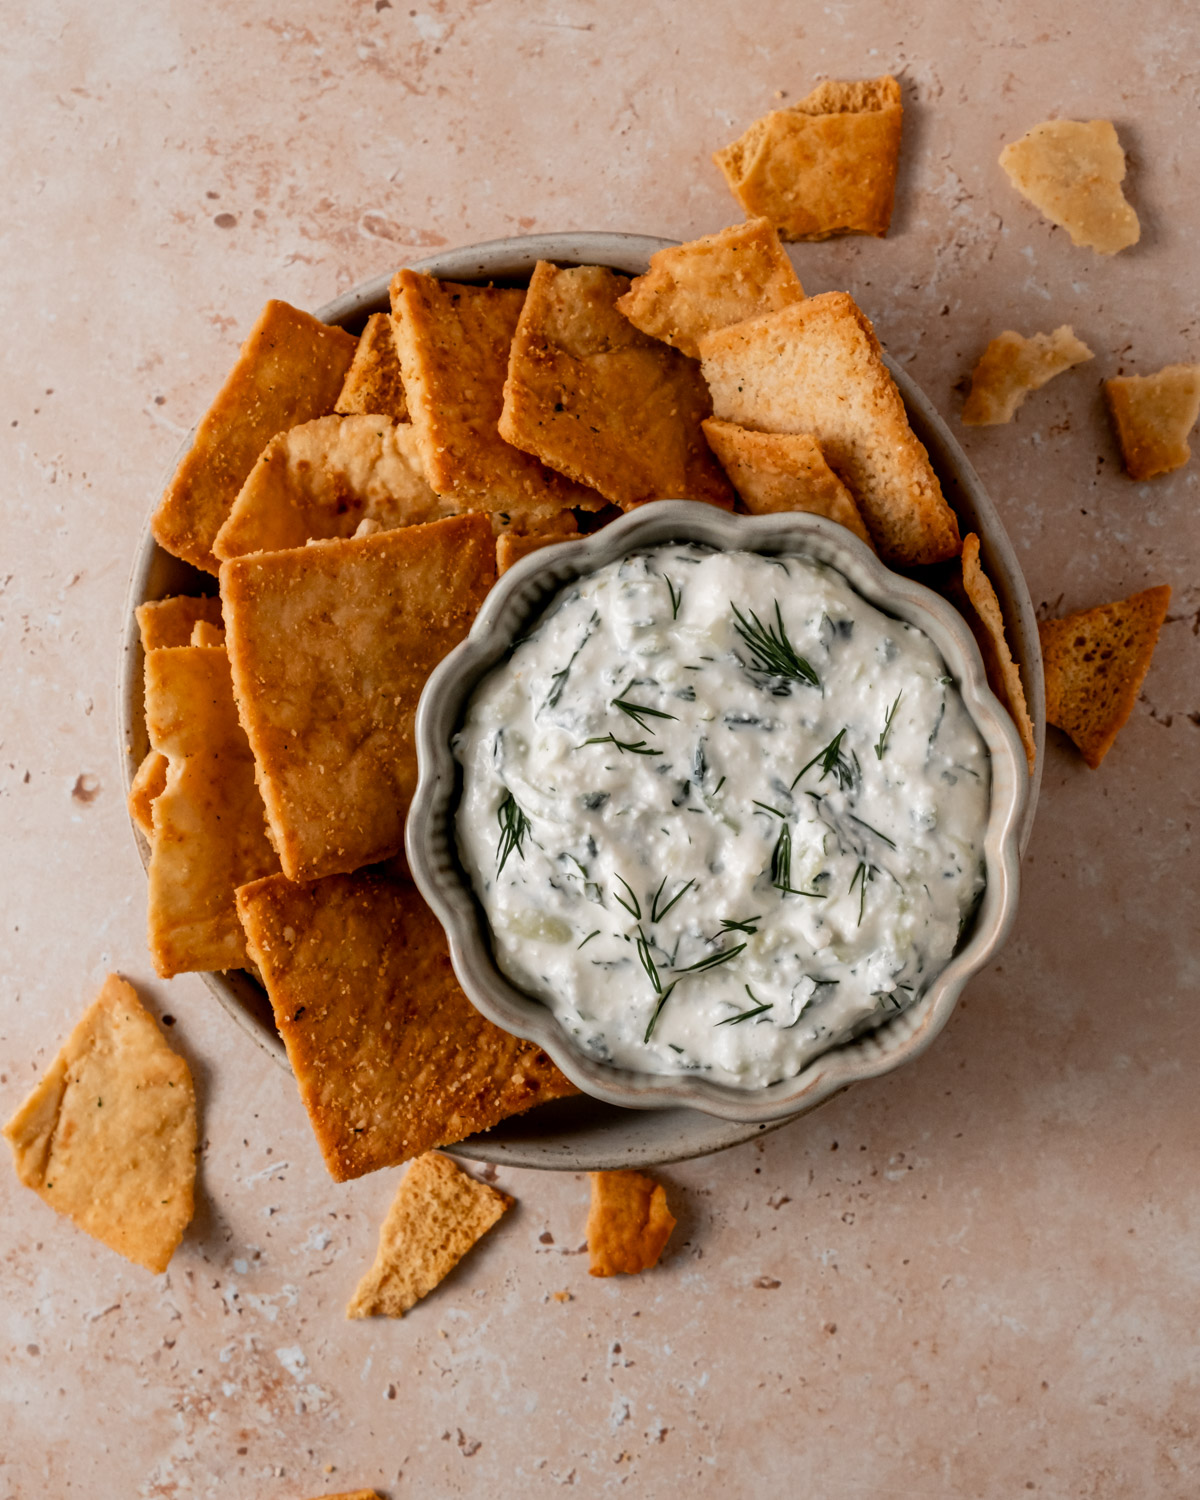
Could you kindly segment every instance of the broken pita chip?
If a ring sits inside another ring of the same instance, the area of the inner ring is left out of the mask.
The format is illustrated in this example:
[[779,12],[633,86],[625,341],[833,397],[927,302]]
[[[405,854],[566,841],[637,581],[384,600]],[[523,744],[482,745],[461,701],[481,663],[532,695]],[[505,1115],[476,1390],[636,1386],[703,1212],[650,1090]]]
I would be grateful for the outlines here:
[[1039,389],[1060,373],[1094,357],[1092,351],[1075,336],[1069,325],[1062,325],[1049,334],[1039,333],[1026,337],[1007,329],[990,341],[973,372],[971,387],[963,407],[961,419],[965,426],[996,425],[1009,422],[1030,392]]
[[167,757],[160,752],[152,749],[146,754],[134,775],[128,795],[127,804],[130,817],[146,839],[151,840],[153,832],[153,802],[165,787],[168,764]]
[[188,643],[193,646],[223,647],[225,642],[225,634],[223,628],[211,624],[204,620],[199,620],[193,627],[190,639]]
[[1090,768],[1098,768],[1131,713],[1151,661],[1170,599],[1171,589],[1164,585],[1145,590],[1126,599],[1039,624],[1045,671],[1047,721],[1065,732],[1077,745]]
[[1034,772],[1036,753],[1034,731],[1018,666],[1011,654],[997,595],[980,562],[979,536],[971,532],[963,539],[962,560],[962,580],[965,591],[984,631],[982,650],[989,686],[1007,708],[1018,730],[1027,759],[1030,775]]
[[159,1274],[165,1270],[193,1214],[197,1135],[194,1088],[187,1064],[169,1045],[129,984],[111,974],[36,1087],[5,1127],[19,1180],[85,1232],[133,1262]]
[[503,1033],[476,1010],[455,980],[443,929],[414,887],[358,874],[293,885],[280,875],[251,884],[238,892],[238,906],[252,956],[261,972],[297,1083],[328,1170],[339,1181],[402,1162],[434,1148],[452,1144],[535,1105],[577,1092],[541,1049]]
[[628,291],[616,300],[616,308],[643,333],[672,345],[688,357],[697,357],[699,336],[751,317],[763,315],[804,297],[803,288],[773,226],[764,218],[756,218],[702,238],[653,253],[646,273],[633,280]]
[[281,301],[268,301],[215,401],[197,427],[192,445],[180,464],[152,518],[152,531],[159,544],[172,554],[213,574],[219,569],[211,546],[265,444],[277,433],[332,411],[358,343],[340,328],[329,326]]
[[341,415],[384,415],[396,421],[407,421],[407,404],[390,314],[380,313],[368,317],[334,410]]
[[872,325],[848,294],[835,292],[811,297],[770,314],[705,336],[701,341],[702,367],[712,393],[716,418],[748,428],[777,433],[807,433],[816,439],[826,462],[850,491],[882,559],[890,565],[917,566],[956,556],[960,549],[959,529],[925,450],[910,428],[902,399],[885,365]]
[[690,498],[732,508],[732,492],[703,438],[700,424],[712,408],[697,365],[667,345],[640,332],[616,309],[617,298],[628,290],[629,280],[597,265],[562,269],[541,260],[535,268],[513,341],[500,424],[501,436],[626,509],[643,502],[663,498]]
[[518,535],[508,532],[498,535],[496,543],[496,559],[497,575],[502,574],[523,558],[540,549],[578,536],[578,527],[572,512],[563,512],[557,523],[551,523],[553,528],[531,534]]
[[1200,413],[1200,364],[1169,365],[1151,376],[1118,376],[1104,382],[1106,402],[1127,471],[1135,480],[1144,480],[1179,469],[1192,455],[1187,438]]
[[797,104],[759,119],[736,141],[712,156],[745,213],[767,218],[786,240],[819,240],[847,232],[886,236],[892,214],[903,117],[900,86],[894,77],[888,76],[859,82],[825,81]]
[[509,1196],[467,1175],[447,1157],[431,1152],[418,1157],[408,1168],[380,1230],[379,1246],[374,1262],[359,1284],[345,1312],[348,1319],[378,1316],[401,1317],[447,1276],[481,1237],[500,1219],[513,1202]]
[[135,609],[143,651],[161,648],[189,645],[195,625],[202,620],[219,628],[222,624],[221,603],[218,596],[172,596],[161,600],[143,603]]
[[376,1490],[363,1489],[352,1492],[339,1492],[338,1494],[313,1497],[313,1500],[383,1500]]
[[590,1275],[635,1274],[656,1265],[676,1221],[667,1206],[664,1188],[643,1173],[630,1170],[591,1172],[591,1202],[587,1225]]
[[354,870],[395,854],[402,847],[404,822],[417,777],[414,725],[418,697],[432,668],[465,636],[495,577],[495,543],[488,518],[473,514],[358,538],[317,541],[305,547],[235,559],[222,565],[221,578],[230,660],[241,719],[253,750],[271,832],[285,875],[298,880]]
[[1137,242],[1140,236],[1139,219],[1120,188],[1126,172],[1126,158],[1111,121],[1052,120],[1033,126],[1021,139],[1005,146],[998,160],[1013,186],[1052,223],[1066,228],[1073,243],[1109,256]]

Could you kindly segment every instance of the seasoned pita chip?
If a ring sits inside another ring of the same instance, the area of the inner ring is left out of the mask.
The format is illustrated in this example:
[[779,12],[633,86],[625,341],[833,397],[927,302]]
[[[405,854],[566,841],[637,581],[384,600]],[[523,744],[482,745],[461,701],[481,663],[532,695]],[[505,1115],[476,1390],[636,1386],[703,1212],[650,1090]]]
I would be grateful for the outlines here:
[[826,462],[849,489],[882,559],[892,565],[918,566],[957,555],[961,545],[955,515],[945,501],[927,453],[910,428],[901,397],[884,363],[872,325],[848,294],[835,292],[811,297],[776,312],[705,336],[701,341],[702,364],[718,418],[745,427],[774,433],[806,433],[817,439]]
[[190,639],[188,643],[193,646],[223,647],[225,643],[225,634],[223,628],[211,624],[207,621],[199,620],[193,627]]
[[144,758],[134,776],[130,788],[127,804],[131,818],[147,840],[152,839],[153,829],[152,804],[165,787],[168,764],[167,757],[157,750],[150,750]]
[[688,357],[698,357],[698,338],[706,333],[772,311],[804,297],[803,289],[773,226],[764,218],[756,218],[694,241],[658,251],[651,257],[648,271],[632,281],[629,291],[615,301],[619,311],[644,333],[673,345]]
[[285,874],[294,880],[351,871],[393,855],[402,847],[404,822],[418,775],[413,730],[417,699],[432,668],[466,633],[495,576],[495,547],[491,525],[483,515],[468,515],[353,539],[322,540],[305,547],[238,558],[222,565],[221,586],[238,709],[254,754],[272,836]]
[[304,1103],[330,1174],[340,1181],[404,1161],[439,1146],[449,1145],[540,1103],[577,1092],[539,1048],[505,1034],[474,1009],[454,978],[444,931],[414,887],[362,875],[332,877],[302,885],[272,876],[238,892],[238,906],[252,956],[261,971]]
[[630,1170],[591,1172],[591,1203],[587,1225],[590,1275],[635,1274],[656,1264],[676,1222],[667,1205],[664,1188],[642,1173]]
[[172,1050],[128,983],[111,974],[34,1090],[5,1127],[19,1180],[81,1229],[131,1261],[159,1274],[165,1270],[192,1216],[197,1132],[194,1086],[186,1062]]
[[1148,589],[1129,598],[1039,624],[1045,671],[1047,721],[1064,731],[1075,742],[1090,768],[1097,769],[1130,715],[1147,672],[1170,599],[1171,588],[1164,585]]
[[556,522],[549,523],[549,528],[532,534],[518,535],[506,532],[497,537],[496,546],[497,575],[502,574],[523,558],[540,549],[574,537],[578,535],[578,527],[572,512],[563,512]]
[[202,620],[220,629],[222,623],[221,604],[218,596],[173,596],[161,600],[140,604],[135,610],[143,650],[147,652],[162,647],[186,646],[190,644],[195,625]]
[[381,312],[368,318],[334,410],[343,415],[385,415],[396,421],[407,421],[408,411],[391,316]]
[[382,1226],[375,1262],[361,1280],[346,1310],[348,1319],[375,1316],[400,1317],[437,1286],[512,1204],[511,1197],[470,1177],[447,1157],[428,1153],[417,1158],[407,1170]]
[[787,240],[821,240],[844,232],[886,236],[892,215],[903,115],[899,83],[891,76],[859,82],[826,81],[795,105],[769,114],[752,124],[742,137],[712,156],[747,215],[765,216]]
[[971,532],[963,539],[962,560],[962,578],[965,591],[983,628],[984,638],[981,647],[989,684],[996,695],[1007,708],[1018,730],[1027,758],[1030,774],[1034,771],[1036,752],[1034,731],[1018,666],[1011,656],[998,597],[980,562],[979,536]]
[[807,434],[783,434],[755,432],[714,418],[703,422],[704,434],[750,515],[797,511],[821,515],[842,524],[873,549],[873,545],[851,493],[826,463],[816,440]]
[[151,747],[169,760],[165,785],[152,802],[151,858],[149,868],[149,947],[158,973],[166,978],[181,972],[221,970],[245,966],[246,949],[233,898],[236,887],[279,869],[279,861],[268,841],[262,799],[256,785],[254,762],[234,704],[228,657],[223,647],[187,647],[153,649],[145,658],[145,702]]
[[377,1491],[364,1489],[352,1492],[340,1492],[335,1495],[326,1495],[314,1498],[314,1500],[382,1500]]
[[358,343],[342,329],[326,325],[281,301],[268,301],[215,401],[197,427],[192,447],[182,460],[152,519],[153,536],[167,551],[202,569],[216,574],[219,564],[211,546],[264,445],[277,433],[332,411]]
[[1115,377],[1104,382],[1107,405],[1127,472],[1138,481],[1176,470],[1189,460],[1191,452],[1187,438],[1200,413],[1200,364],[1169,365],[1151,376]]
[[1039,389],[1061,372],[1093,358],[1093,353],[1074,333],[1068,325],[1062,325],[1049,334],[1038,333],[1027,338],[1011,330],[1005,330],[989,343],[973,372],[971,388],[963,407],[961,419],[964,425],[996,425],[1009,422],[1030,392]]
[[624,508],[659,498],[690,498],[732,508],[732,493],[704,440],[700,424],[712,409],[696,364],[656,339],[647,338],[620,314],[615,301],[629,288],[629,280],[597,265],[561,269],[548,262],[537,263],[513,341],[500,424],[501,435]]
[[1140,236],[1139,220],[1120,188],[1126,172],[1125,156],[1112,123],[1106,120],[1081,121],[1051,120],[1032,127],[1021,139],[1005,146],[998,160],[1013,186],[1051,222],[1066,228],[1073,243],[1109,256],[1137,242]]

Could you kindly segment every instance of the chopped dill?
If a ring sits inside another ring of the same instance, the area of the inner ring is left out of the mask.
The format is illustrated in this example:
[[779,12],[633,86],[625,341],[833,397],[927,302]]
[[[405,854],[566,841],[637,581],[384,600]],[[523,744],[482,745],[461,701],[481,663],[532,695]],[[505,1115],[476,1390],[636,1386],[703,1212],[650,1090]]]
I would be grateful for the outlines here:
[[748,918],[739,920],[729,919],[721,919],[721,926],[722,932],[737,931],[753,935],[759,930],[754,924],[761,920],[761,915],[757,914]]
[[643,1044],[648,1044],[655,1025],[666,1003],[676,986],[673,982],[661,995],[649,1022],[643,1037]]
[[897,708],[902,697],[902,690],[897,696],[887,715],[883,729],[874,748],[877,759],[882,760],[887,740]]
[[735,957],[746,948],[746,944],[742,943],[717,953],[711,954],[691,965],[675,969],[674,972],[681,974],[703,972],[723,964]]
[[787,814],[771,805],[754,800],[753,805],[763,811],[774,815],[782,819],[786,820]]
[[671,579],[664,575],[664,580],[667,586],[671,601],[672,607],[672,618],[677,619],[682,595],[680,590],[676,589]]
[[640,921],[642,917],[641,908],[635,893],[625,880],[620,875],[614,876],[624,887],[632,901],[632,905],[614,891],[614,899],[630,913],[636,921]]
[[821,780],[833,773],[840,789],[845,790],[852,786],[856,780],[855,767],[841,754],[841,743],[847,731],[844,726],[826,746],[801,768],[791,784],[791,788],[795,787],[806,772],[813,766],[820,763],[821,767]]
[[651,899],[650,923],[660,922],[671,909],[695,883],[695,878],[689,880],[660,910],[658,903],[666,884],[667,877],[665,876]]
[[773,1008],[772,1004],[759,1002],[748,985],[743,986],[750,998],[756,1007],[725,1019],[715,1024],[720,1025],[736,1024],[763,1014]]
[[857,925],[860,926],[865,912],[866,888],[869,881],[874,880],[874,868],[863,861],[859,860],[847,894],[852,894],[857,883],[860,887],[860,905]]
[[523,858],[523,841],[530,830],[530,822],[510,791],[498,807],[497,818],[501,833],[501,837],[497,853],[498,865],[497,874],[501,873],[509,857],[514,851]]
[[578,749],[588,745],[612,743],[621,753],[628,752],[648,756],[660,756],[664,753],[660,750],[649,747],[646,741],[630,742],[620,741],[615,735],[611,734],[586,739]]
[[771,676],[800,681],[819,688],[820,679],[809,663],[797,654],[786,633],[778,600],[775,604],[776,623],[774,627],[764,626],[755,613],[750,611],[748,620],[736,606],[731,603],[735,619],[735,629],[752,653],[754,669]]
[[636,947],[639,959],[653,986],[656,993],[661,994],[663,988],[660,977],[652,956],[650,945],[639,925]]
[[860,819],[851,813],[847,813],[851,820],[859,824],[877,837],[890,848],[895,850],[897,846],[892,840],[871,825]]
[[633,703],[621,698],[615,698],[611,701],[614,706],[634,720],[638,727],[651,733],[655,733],[654,727],[644,722],[643,716],[668,720],[676,720],[677,716],[658,709]]
[[586,945],[591,939],[600,934],[601,929],[595,929],[586,936],[577,946],[577,951]]

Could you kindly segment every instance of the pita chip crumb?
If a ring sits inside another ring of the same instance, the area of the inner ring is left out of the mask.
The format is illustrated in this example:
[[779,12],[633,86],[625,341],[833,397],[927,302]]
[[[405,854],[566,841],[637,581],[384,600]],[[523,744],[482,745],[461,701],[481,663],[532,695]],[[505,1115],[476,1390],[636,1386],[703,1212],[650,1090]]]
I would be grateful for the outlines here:
[[1051,222],[1067,229],[1073,243],[1109,256],[1136,243],[1140,236],[1139,220],[1120,188],[1126,172],[1126,159],[1110,120],[1083,121],[1053,120],[1033,126],[1021,139],[1005,146],[998,160],[1013,186]]
[[338,1494],[313,1497],[313,1500],[382,1500],[377,1491],[370,1489],[364,1489],[351,1492],[339,1492]]
[[1152,657],[1170,599],[1171,588],[1161,584],[1126,599],[1039,624],[1045,671],[1047,721],[1064,731],[1075,742],[1090,768],[1097,769],[1132,712]]
[[194,626],[188,644],[194,646],[223,647],[225,643],[225,635],[222,627],[210,624],[207,620],[198,620]]
[[152,808],[154,800],[165,789],[168,764],[167,757],[160,752],[152,749],[147,753],[134,775],[128,795],[127,804],[130,817],[146,839],[151,840],[153,832],[153,819]]
[[391,316],[385,312],[368,317],[334,410],[339,414],[385,415],[395,421],[407,421],[408,411]]
[[347,1308],[347,1318],[378,1316],[401,1317],[439,1284],[475,1244],[502,1216],[513,1202],[506,1194],[474,1179],[443,1155],[428,1153],[417,1158],[407,1170],[381,1228],[376,1260],[359,1284]]
[[189,646],[195,625],[202,621],[221,629],[222,621],[220,598],[215,596],[173,596],[139,605],[135,611],[143,650],[147,652],[158,647]]
[[1188,462],[1191,452],[1187,438],[1200,413],[1200,364],[1169,365],[1151,376],[1115,377],[1104,382],[1106,403],[1128,474],[1138,481],[1174,471]]
[[978,426],[1003,424],[1010,421],[1029,393],[1040,388],[1061,372],[1093,358],[1093,352],[1077,337],[1068,325],[1062,325],[1049,334],[1040,333],[1027,337],[1006,329],[989,343],[973,372],[971,388],[964,404],[961,419],[964,425]]
[[197,1142],[195,1095],[187,1063],[172,1050],[131,986],[117,975],[110,975],[35,1089],[4,1128],[21,1182],[81,1229],[131,1261],[157,1273],[165,1270],[192,1216]]
[[667,1205],[664,1188],[643,1174],[632,1169],[590,1173],[591,1202],[587,1224],[590,1275],[603,1277],[618,1274],[635,1274],[656,1265],[676,1222]]
[[971,532],[963,539],[962,562],[962,578],[965,591],[983,629],[981,648],[989,684],[996,695],[1007,708],[1018,730],[1027,759],[1030,775],[1034,772],[1036,753],[1034,731],[1018,666],[1011,654],[997,595],[980,562],[980,545],[978,536]]
[[518,535],[506,531],[497,537],[496,548],[497,575],[502,574],[523,558],[538,550],[565,540],[570,540],[578,535],[578,525],[572,513],[568,511],[549,523],[549,529],[530,534]]

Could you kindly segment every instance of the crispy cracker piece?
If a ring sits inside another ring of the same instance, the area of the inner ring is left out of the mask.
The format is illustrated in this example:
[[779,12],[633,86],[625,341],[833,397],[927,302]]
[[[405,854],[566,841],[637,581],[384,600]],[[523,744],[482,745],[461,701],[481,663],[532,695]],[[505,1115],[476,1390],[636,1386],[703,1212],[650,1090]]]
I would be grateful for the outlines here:
[[1064,731],[1075,742],[1090,768],[1097,769],[1130,715],[1147,672],[1170,599],[1171,588],[1161,584],[1126,599],[1039,624],[1045,671],[1047,721]]
[[215,401],[197,427],[192,447],[182,460],[152,519],[153,536],[166,550],[209,573],[219,571],[211,546],[246,478],[266,443],[277,433],[332,411],[357,347],[357,340],[339,328],[328,326],[281,301],[268,301]]
[[644,1174],[630,1170],[591,1172],[591,1201],[587,1225],[590,1275],[635,1274],[656,1264],[676,1222],[667,1205],[663,1187]]
[[886,236],[892,213],[903,116],[900,86],[894,77],[855,82],[828,80],[795,105],[760,118],[736,141],[712,156],[747,215],[764,215],[787,240],[821,240],[844,232]]
[[1109,256],[1137,242],[1140,236],[1140,221],[1119,187],[1126,174],[1126,159],[1110,120],[1083,121],[1053,120],[1033,126],[1023,137],[1003,148],[999,162],[1013,186],[1051,222],[1066,228],[1073,243]]
[[629,280],[597,265],[561,269],[548,262],[537,263],[513,342],[500,425],[501,435],[624,508],[656,498],[690,498],[732,508],[732,492],[704,440],[699,423],[712,409],[696,364],[668,346],[639,332],[616,308],[616,300],[629,288]]
[[849,489],[883,561],[910,566],[935,562],[958,554],[960,543],[956,517],[944,499],[927,453],[910,428],[900,395],[884,363],[872,325],[848,294],[836,292],[811,297],[776,312],[705,336],[701,341],[702,367],[712,393],[717,418],[767,432],[811,434],[818,442],[826,462]]
[[997,594],[980,563],[980,544],[977,534],[970,533],[963,539],[962,558],[962,580],[965,591],[984,631],[981,649],[989,684],[996,695],[1007,708],[1018,730],[1027,759],[1030,775],[1034,772],[1036,753],[1034,731],[1018,666],[1011,655]]
[[628,291],[615,302],[619,311],[644,333],[668,343],[690,357],[698,357],[698,340],[701,335],[802,299],[804,291],[773,226],[766,218],[756,218],[705,237],[653,253],[647,272],[633,280]]
[[406,421],[409,414],[395,341],[393,323],[389,313],[380,313],[368,317],[334,410],[340,414],[385,415],[396,421]]
[[222,647],[185,647],[153,649],[145,658],[145,702],[151,747],[169,760],[164,787],[153,800],[149,878],[148,942],[157,972],[165,978],[181,972],[221,970],[244,966],[247,953],[233,898],[236,887],[279,869],[279,861],[268,840],[262,799],[256,785],[254,762],[235,708],[227,653]]
[[285,873],[294,880],[351,871],[394,855],[402,846],[404,822],[417,776],[413,728],[418,696],[435,664],[464,637],[496,574],[492,527],[483,515],[467,515],[354,539],[319,541],[302,548],[235,559],[222,566],[221,583],[234,685],[240,714],[253,750],[272,835]]
[[221,603],[218,596],[174,596],[138,605],[135,611],[143,650],[148,651],[162,647],[184,646],[190,644],[194,627],[201,620],[218,628],[222,626]]
[[530,534],[519,535],[508,532],[501,533],[496,539],[496,557],[497,575],[502,574],[523,558],[542,548],[578,536],[578,526],[573,514],[568,511],[548,524],[546,529]]
[[1189,460],[1191,452],[1187,438],[1200,413],[1200,364],[1170,365],[1149,376],[1115,377],[1103,382],[1109,413],[1127,471],[1136,481],[1175,471]]
[[1062,325],[1049,334],[1038,333],[1027,338],[1008,329],[990,341],[973,372],[971,389],[964,403],[961,418],[964,425],[996,425],[1009,422],[1030,392],[1039,389],[1061,372],[1093,358],[1093,352],[1075,336],[1069,325]]
[[225,643],[225,634],[223,628],[214,625],[204,620],[199,620],[193,627],[188,644],[194,646],[223,647]]
[[456,1142],[525,1109],[577,1091],[537,1047],[507,1035],[475,1010],[455,980],[443,929],[413,886],[358,874],[294,885],[279,875],[240,889],[237,904],[251,953],[262,974],[299,1088],[328,1169],[336,1180],[349,1179]]
[[379,1246],[374,1262],[359,1284],[345,1312],[348,1319],[375,1316],[400,1317],[435,1288],[513,1203],[510,1196],[470,1177],[447,1157],[431,1152],[418,1157],[408,1168],[380,1230]]
[[168,764],[167,757],[160,752],[152,749],[146,755],[136,771],[130,786],[127,802],[130,817],[146,839],[151,840],[153,833],[153,802],[165,787]]
[[165,1270],[193,1214],[197,1135],[194,1088],[187,1064],[169,1045],[129,984],[116,975],[110,975],[39,1083],[5,1127],[19,1180],[84,1231],[133,1262],[159,1274]]
[[436,495],[424,477],[412,427],[378,415],[319,418],[278,435],[267,444],[246,481],[213,544],[214,554],[222,561],[260,551],[271,551],[303,546],[309,540],[354,536],[365,519],[374,523],[368,533],[426,522],[449,514],[454,510]]
[[377,1491],[370,1489],[363,1489],[351,1492],[340,1492],[334,1495],[325,1495],[313,1498],[313,1500],[382,1500]]

